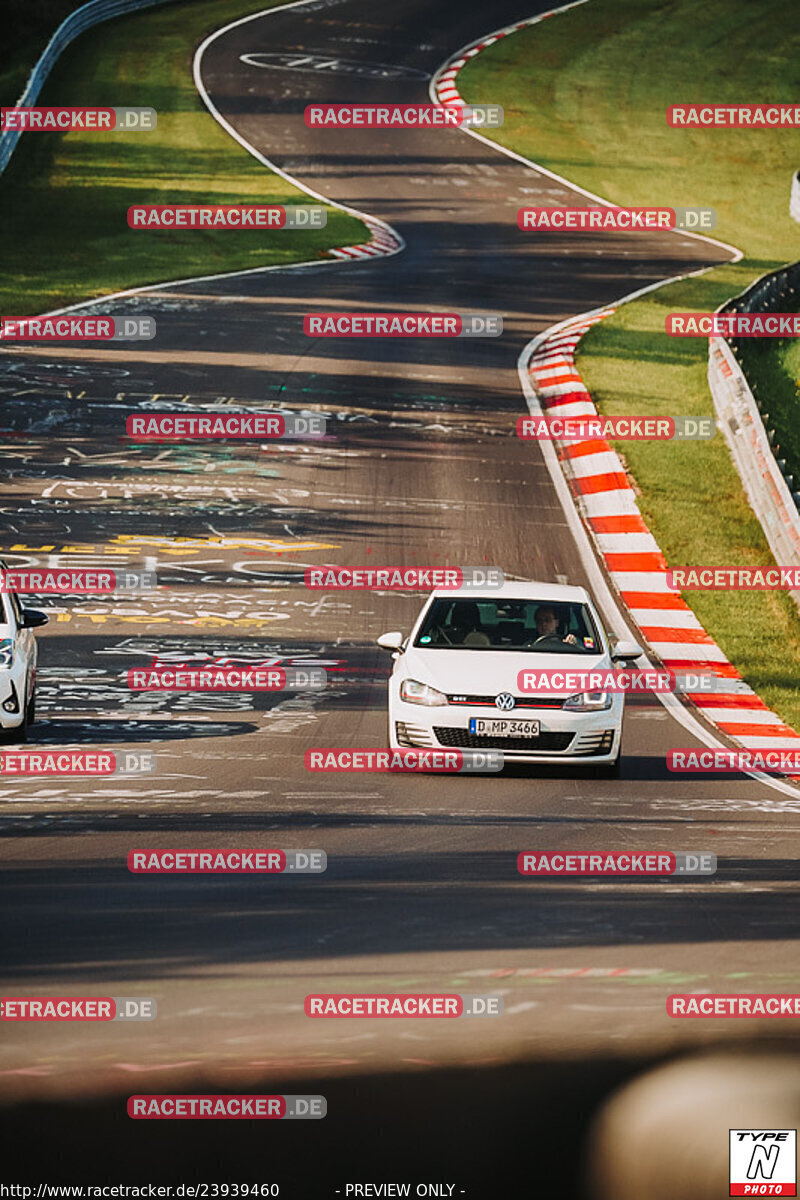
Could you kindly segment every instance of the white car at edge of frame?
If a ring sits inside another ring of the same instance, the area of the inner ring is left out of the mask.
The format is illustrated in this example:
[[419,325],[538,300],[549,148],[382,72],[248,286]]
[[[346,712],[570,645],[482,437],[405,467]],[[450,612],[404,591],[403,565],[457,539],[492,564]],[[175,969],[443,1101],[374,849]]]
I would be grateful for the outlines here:
[[[35,718],[35,701],[37,654],[37,643],[32,630],[47,623],[48,616],[40,611],[23,607],[15,592],[0,592],[0,741],[7,743],[25,742],[28,730]],[[7,570],[6,564],[0,560],[0,570]]]
[[502,750],[505,762],[578,765],[593,768],[593,774],[613,776],[619,774],[625,694],[620,692],[582,693],[573,696],[525,694],[517,687],[520,669],[581,671],[610,669],[618,662],[631,663],[644,652],[630,641],[611,644],[595,606],[584,587],[517,581],[495,589],[437,589],[429,596],[408,638],[398,631],[383,634],[377,644],[394,655],[394,668],[389,683],[389,746],[395,749],[410,747]]

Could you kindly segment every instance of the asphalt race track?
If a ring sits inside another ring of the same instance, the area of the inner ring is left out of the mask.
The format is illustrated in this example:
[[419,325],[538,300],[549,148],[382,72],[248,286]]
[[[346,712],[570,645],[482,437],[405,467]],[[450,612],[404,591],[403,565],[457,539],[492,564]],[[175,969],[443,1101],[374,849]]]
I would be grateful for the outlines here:
[[[302,121],[307,102],[427,102],[429,77],[461,45],[537,10],[525,2],[322,0],[245,20],[212,40],[201,60],[202,81],[219,112],[252,147],[311,190],[388,222],[406,242],[395,256],[274,270],[168,287],[99,306],[98,311],[155,314],[160,335],[133,348],[23,346],[0,355],[4,455],[12,467],[2,506],[2,551],[10,563],[45,562],[45,555],[119,554],[157,569],[160,591],[129,603],[49,598],[57,612],[40,638],[39,717],[29,744],[157,752],[158,772],[125,780],[7,780],[2,801],[5,986],[15,992],[155,996],[158,1020],[126,1026],[16,1025],[6,1034],[0,1084],[8,1103],[199,1088],[202,1079],[249,1091],[269,1076],[328,1091],[330,1110],[348,1080],[395,1072],[410,1106],[420,1070],[516,1070],[525,1061],[646,1060],[717,1040],[729,1045],[753,1034],[746,1021],[668,1021],[668,993],[747,979],[749,992],[798,991],[800,972],[786,956],[794,925],[786,900],[799,850],[800,793],[741,776],[671,777],[664,762],[667,749],[698,743],[651,695],[628,702],[622,779],[600,781],[566,768],[511,769],[499,777],[310,775],[302,763],[308,747],[385,745],[388,657],[374,646],[383,631],[410,628],[422,595],[306,591],[301,570],[315,564],[496,564],[511,578],[587,584],[586,572],[537,445],[514,437],[515,419],[526,411],[516,367],[522,347],[547,326],[660,279],[726,259],[725,251],[679,234],[522,234],[515,223],[520,205],[584,203],[564,186],[457,130],[312,131]],[[123,673],[157,655],[192,661],[223,655],[326,665],[330,686],[319,695],[193,697],[130,693]],[[125,415],[221,400],[233,406],[325,413],[330,436],[322,442],[131,443],[124,436]],[[532,881],[515,872],[520,849],[595,849],[715,851],[720,873],[711,881]],[[502,993],[505,1015],[486,1021],[310,1021],[302,1011],[307,991],[410,991]],[[125,863],[133,847],[264,847],[325,849],[327,873],[293,878],[131,876]],[[306,311],[484,311],[503,315],[501,338],[311,339],[302,332]],[[381,1109],[367,1085],[351,1102],[359,1139],[372,1140]],[[772,1022],[765,1037],[788,1046],[791,1022]],[[293,1144],[300,1155],[323,1134],[308,1124]]]

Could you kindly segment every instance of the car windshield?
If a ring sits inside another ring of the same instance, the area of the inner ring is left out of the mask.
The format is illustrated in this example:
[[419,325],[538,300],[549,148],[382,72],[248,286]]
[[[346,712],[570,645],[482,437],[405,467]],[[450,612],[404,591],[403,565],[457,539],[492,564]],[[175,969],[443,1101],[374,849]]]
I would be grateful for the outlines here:
[[473,599],[436,598],[430,606],[413,645],[426,649],[442,649],[453,648],[473,650],[514,651],[528,653],[597,655],[603,652],[603,642],[587,605],[574,602],[556,602],[547,600],[488,598],[477,597]]

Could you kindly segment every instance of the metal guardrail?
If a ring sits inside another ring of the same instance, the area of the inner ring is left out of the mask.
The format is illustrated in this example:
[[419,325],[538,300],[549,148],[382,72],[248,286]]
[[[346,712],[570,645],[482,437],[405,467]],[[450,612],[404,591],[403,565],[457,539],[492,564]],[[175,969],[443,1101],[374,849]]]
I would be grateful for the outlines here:
[[[55,31],[42,54],[32,70],[23,93],[15,107],[34,106],[43,86],[53,67],[63,52],[79,35],[98,24],[115,17],[167,2],[169,0],[91,0],[65,18]],[[5,170],[23,131],[19,130],[5,130],[0,135],[0,174]]]
[[[781,566],[800,566],[800,514],[791,490],[778,465],[754,398],[741,368],[725,339],[715,336],[709,343],[708,378],[719,426],[728,445],[736,468],[742,480],[748,500],[763,529],[776,563]],[[800,592],[794,591],[791,595],[800,609]]]
[[[800,262],[796,262],[762,277],[742,293],[722,306],[719,311],[724,312],[745,312],[798,311],[800,307]],[[736,339],[730,337],[729,341],[735,346]]]
[[[735,354],[736,340],[713,336],[709,341],[708,379],[719,425],[729,447],[749,501],[759,520],[777,564],[784,566],[800,566],[800,492],[792,492],[792,476],[786,478],[772,448],[773,431],[765,429],[757,403]],[[797,311],[800,307],[800,263],[795,263],[762,278],[739,296],[722,306],[721,312]],[[791,592],[796,604],[800,607],[800,592]]]
[[[782,268],[761,278],[742,293],[721,307],[721,312],[771,312],[780,311],[795,312],[800,311],[800,261]],[[788,478],[795,505],[800,509],[800,491],[795,491],[792,475],[786,476],[785,462],[774,455],[775,431],[765,427],[768,440],[781,473]],[[746,382],[746,376],[741,365],[738,339],[729,336],[726,340],[729,345]],[[756,410],[761,413],[759,401],[753,397]]]

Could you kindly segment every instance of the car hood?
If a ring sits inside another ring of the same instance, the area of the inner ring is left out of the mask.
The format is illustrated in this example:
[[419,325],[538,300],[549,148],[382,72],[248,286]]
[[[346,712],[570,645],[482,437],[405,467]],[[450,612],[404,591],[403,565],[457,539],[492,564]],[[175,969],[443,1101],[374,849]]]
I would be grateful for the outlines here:
[[612,664],[607,655],[553,654],[482,650],[427,650],[411,647],[401,656],[397,665],[398,674],[432,686],[447,694],[480,694],[495,695],[506,690],[518,695],[517,676],[521,669],[572,671],[585,671],[600,668],[610,668]]

